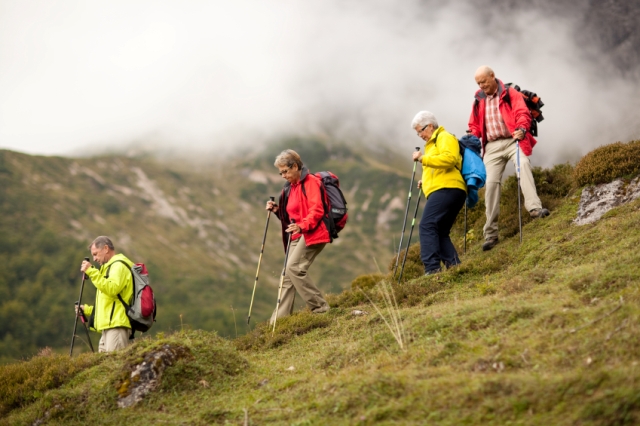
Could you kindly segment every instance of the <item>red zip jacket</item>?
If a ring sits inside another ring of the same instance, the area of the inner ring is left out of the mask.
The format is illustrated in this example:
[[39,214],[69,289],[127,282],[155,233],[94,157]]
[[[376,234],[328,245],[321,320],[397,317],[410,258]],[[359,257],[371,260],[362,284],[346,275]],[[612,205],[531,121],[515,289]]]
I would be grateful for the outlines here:
[[[299,188],[292,188],[290,183],[286,182],[279,199],[279,208],[276,216],[281,220],[283,241],[286,250],[288,235],[285,231],[293,218],[301,229],[301,233],[305,238],[306,246],[323,243],[331,243],[331,238],[328,229],[327,220],[331,220],[325,212],[323,199],[326,195],[320,179],[310,173],[307,168],[303,167],[299,184]],[[293,234],[292,239],[300,238]]]
[[[532,117],[521,94],[512,88],[508,88],[510,101],[510,105],[505,100],[505,96],[507,92],[504,85],[501,80],[496,79],[498,84],[499,102],[499,109],[505,124],[510,133],[512,133],[519,128],[526,130],[524,139],[520,141],[520,147],[523,153],[527,156],[531,155],[533,148],[537,142],[529,131],[531,123]],[[484,157],[485,147],[487,141],[486,137],[485,118],[485,107],[486,95],[482,90],[478,90],[475,95],[475,99],[469,121],[469,128],[474,135],[481,139],[483,148],[482,152]]]

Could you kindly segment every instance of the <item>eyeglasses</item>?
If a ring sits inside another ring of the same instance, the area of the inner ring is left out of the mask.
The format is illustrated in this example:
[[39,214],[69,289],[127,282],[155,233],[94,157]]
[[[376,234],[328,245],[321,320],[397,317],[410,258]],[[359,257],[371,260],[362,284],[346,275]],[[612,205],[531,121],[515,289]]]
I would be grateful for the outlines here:
[[431,124],[428,124],[426,125],[421,129],[419,133],[421,133]]
[[279,175],[283,176],[288,173],[291,169],[292,168],[287,168],[287,169],[279,171]]

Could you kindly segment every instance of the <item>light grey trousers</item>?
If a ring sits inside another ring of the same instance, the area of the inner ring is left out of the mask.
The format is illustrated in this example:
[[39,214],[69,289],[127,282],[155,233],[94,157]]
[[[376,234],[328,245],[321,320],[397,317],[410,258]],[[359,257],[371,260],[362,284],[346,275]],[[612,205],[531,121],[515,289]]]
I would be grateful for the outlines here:
[[[485,151],[483,160],[487,174],[485,195],[486,213],[487,220],[483,230],[485,241],[498,236],[498,218],[500,210],[501,180],[507,163],[510,159],[517,168],[516,145],[515,139],[511,138],[507,138],[489,142],[485,146]],[[541,208],[542,205],[536,190],[529,158],[520,150],[520,186],[525,199],[524,206],[527,211],[534,209]]]
[[[326,312],[330,307],[312,280],[308,275],[308,270],[313,263],[317,255],[322,251],[326,244],[317,244],[307,247],[303,236],[296,240],[292,241],[282,286],[282,290],[279,308],[277,314],[277,318],[289,315],[293,312],[296,290],[306,303],[308,308],[313,312],[318,313]],[[274,310],[270,322],[272,323],[276,316],[276,311]]]

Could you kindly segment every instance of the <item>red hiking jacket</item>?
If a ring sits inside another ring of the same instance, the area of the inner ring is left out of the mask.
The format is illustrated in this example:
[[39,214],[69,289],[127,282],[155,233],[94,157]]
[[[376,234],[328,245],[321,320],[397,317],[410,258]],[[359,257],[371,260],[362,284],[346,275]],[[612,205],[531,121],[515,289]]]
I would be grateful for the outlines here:
[[[499,109],[505,124],[510,133],[512,133],[519,128],[526,130],[524,139],[520,141],[520,147],[523,153],[527,156],[531,155],[533,148],[537,142],[527,129],[530,129],[532,117],[521,94],[512,88],[506,89],[501,80],[496,79],[498,84],[499,102]],[[482,153],[484,157],[485,147],[487,141],[486,137],[485,118],[485,107],[486,95],[482,90],[478,90],[475,95],[475,98],[468,124],[472,134],[478,137],[482,142]]]
[[[296,222],[301,229],[301,233],[305,238],[305,242],[307,246],[323,243],[330,243],[331,239],[327,220],[331,220],[325,211],[323,201],[323,197],[327,197],[326,193],[319,178],[310,173],[306,167],[303,167],[300,181],[301,191],[293,191],[293,195],[296,196],[296,200],[291,202],[297,205],[302,220]],[[285,230],[291,222],[287,208],[291,186],[290,182],[286,182],[279,199],[279,207],[277,215],[281,222],[283,242],[286,250],[288,235]]]

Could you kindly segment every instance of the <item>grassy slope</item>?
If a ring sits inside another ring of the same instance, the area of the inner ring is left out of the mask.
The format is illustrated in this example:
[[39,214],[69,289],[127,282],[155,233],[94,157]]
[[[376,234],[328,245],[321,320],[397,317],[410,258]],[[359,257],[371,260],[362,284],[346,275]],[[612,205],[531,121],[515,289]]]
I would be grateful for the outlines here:
[[[480,252],[477,242],[464,258],[462,266],[434,277],[420,278],[405,284],[399,294],[409,348],[402,352],[379,316],[370,305],[359,306],[370,314],[357,318],[350,314],[356,295],[346,292],[331,298],[334,309],[324,316],[302,312],[280,321],[274,338],[260,325],[253,333],[230,343],[205,333],[187,332],[140,342],[121,354],[95,356],[97,365],[88,367],[58,388],[36,394],[35,401],[11,412],[0,424],[29,424],[48,411],[50,424],[116,424],[179,424],[242,424],[246,408],[250,424],[463,424],[509,424],[572,425],[637,424],[640,420],[639,320],[640,280],[638,245],[640,241],[640,201],[618,208],[593,225],[575,227],[571,222],[578,207],[575,195],[559,207],[550,218],[527,224],[522,246],[516,237],[504,241],[489,253]],[[181,361],[166,373],[161,389],[134,409],[116,409],[116,391],[125,363],[148,346],[169,340],[190,347],[195,358]],[[0,367],[5,386],[12,386],[10,370],[13,366]],[[221,368],[221,359],[231,359],[232,368]],[[53,358],[52,365],[63,364],[63,358]],[[40,357],[22,364],[26,368]]]

